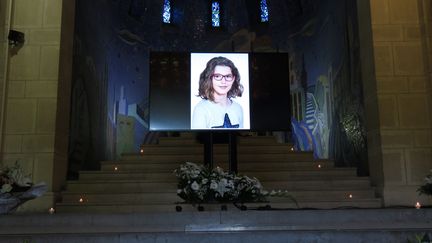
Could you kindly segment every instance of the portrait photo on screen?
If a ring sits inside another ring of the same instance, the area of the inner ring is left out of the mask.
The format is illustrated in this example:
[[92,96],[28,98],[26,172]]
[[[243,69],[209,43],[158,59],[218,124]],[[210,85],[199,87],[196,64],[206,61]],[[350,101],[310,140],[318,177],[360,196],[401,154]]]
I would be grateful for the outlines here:
[[246,53],[191,53],[191,71],[190,75],[191,83],[191,129],[203,130],[220,129],[222,130],[229,129],[250,130],[249,71],[249,55]]

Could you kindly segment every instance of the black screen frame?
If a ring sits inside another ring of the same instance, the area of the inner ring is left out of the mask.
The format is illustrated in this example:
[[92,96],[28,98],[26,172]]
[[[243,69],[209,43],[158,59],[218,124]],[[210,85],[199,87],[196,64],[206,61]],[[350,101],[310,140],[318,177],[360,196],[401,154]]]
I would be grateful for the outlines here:
[[[190,75],[190,58],[191,52],[150,52],[149,83],[149,131],[175,131],[182,132],[189,131],[193,132],[206,131],[291,131],[291,110],[289,61],[289,57],[288,53],[246,53],[249,55],[250,115],[250,129],[191,129]],[[155,67],[156,62],[163,62],[163,60],[171,60],[170,63],[164,63],[165,67]]]

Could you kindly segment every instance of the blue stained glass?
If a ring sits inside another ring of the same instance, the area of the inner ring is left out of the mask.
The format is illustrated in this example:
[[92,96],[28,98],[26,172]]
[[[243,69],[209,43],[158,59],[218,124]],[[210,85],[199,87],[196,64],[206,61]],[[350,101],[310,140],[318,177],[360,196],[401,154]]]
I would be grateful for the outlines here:
[[170,0],[164,0],[163,13],[162,17],[163,17],[162,21],[164,22],[162,23],[167,23],[167,24],[171,23],[171,7]]
[[220,5],[218,1],[214,1],[213,3],[212,1],[212,26],[215,27],[220,27]]
[[266,0],[261,0],[260,3],[260,8],[261,12],[260,16],[261,18],[261,22],[268,22],[269,20],[269,14]]

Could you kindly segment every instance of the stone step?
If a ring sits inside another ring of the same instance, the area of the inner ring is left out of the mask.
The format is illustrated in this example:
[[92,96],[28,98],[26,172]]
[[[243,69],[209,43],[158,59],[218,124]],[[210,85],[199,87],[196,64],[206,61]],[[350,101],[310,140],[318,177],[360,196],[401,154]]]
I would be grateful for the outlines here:
[[137,171],[133,172],[134,171],[80,171],[79,177],[79,181],[105,180],[109,181],[110,180],[135,180],[140,179],[138,180],[161,181],[175,181],[177,180],[173,172],[173,171],[146,172],[142,171],[141,172]]
[[[262,171],[271,170],[309,170],[332,169],[343,169],[334,167],[334,162],[327,160],[317,160],[315,161],[271,161],[243,162],[243,161],[238,163],[238,168],[240,173],[244,173],[244,171],[254,171],[258,170]],[[216,165],[224,169],[228,167],[228,163],[224,164],[216,163]],[[353,169],[355,168],[350,168]]]
[[143,180],[126,180],[128,181],[120,180],[94,180],[90,181],[68,181],[66,186],[67,192],[80,192],[84,193],[93,192],[111,192],[115,193],[132,192],[147,192],[145,193],[154,192],[176,192],[177,186],[177,182],[175,181],[168,182],[156,180],[155,181]]
[[194,132],[182,132],[178,135],[180,135],[180,137],[185,138],[194,138],[196,137],[196,133]]
[[335,169],[305,170],[294,170],[290,171],[280,170],[276,171],[272,169],[268,171],[258,170],[253,170],[241,172],[241,173],[251,177],[255,177],[262,181],[275,181],[288,179],[293,180],[315,179],[324,178],[328,179],[345,178],[356,177],[356,170],[349,168],[350,169],[344,168],[333,168]]
[[252,145],[255,144],[267,144],[265,145],[273,144],[277,144],[277,141],[275,137],[273,136],[237,136],[237,140],[239,145],[246,144]]
[[[141,147],[142,151],[141,155],[160,154],[202,154],[205,147],[201,144],[177,146],[153,144],[148,144]],[[248,153],[266,153],[264,154],[273,153],[290,153],[294,152],[291,144],[285,144],[263,145],[238,145],[237,150],[239,154]],[[228,145],[224,144],[215,144],[213,147],[213,153],[227,153],[228,149]],[[137,155],[132,153],[127,154],[123,154],[126,156],[133,155]]]
[[102,161],[101,163],[100,161],[101,167],[101,171],[142,171],[160,172],[173,171],[177,168],[183,163],[179,162],[171,162],[161,163],[153,162],[133,161]]
[[[83,204],[69,203],[56,203],[56,212],[61,214],[66,213],[105,213],[109,212],[122,213],[132,213],[155,212],[175,212],[176,204],[162,204],[158,203],[152,204],[142,204],[136,205],[126,204],[95,204],[87,203]],[[197,211],[197,209],[191,205],[184,205],[183,210],[181,211],[188,212]]]
[[[138,192],[176,192],[177,186],[176,181],[170,182],[162,182],[157,180],[153,181],[145,180],[93,180],[89,181],[67,181],[67,192],[80,192],[84,193],[91,192],[110,192],[115,193]],[[267,190],[329,190],[350,190],[370,188],[370,182],[368,178],[350,177],[345,178],[339,177],[341,178],[333,178],[294,180],[287,179],[282,181],[268,180],[261,180],[263,187]]]
[[187,145],[192,145],[199,144],[199,142],[193,137],[161,137],[157,140],[159,140],[158,144],[163,146],[166,145],[175,146],[180,145],[178,146]]
[[366,189],[371,188],[370,182],[369,178],[363,177],[353,177],[349,178],[343,178],[321,179],[292,180],[276,181],[270,181],[261,180],[262,186],[267,190],[297,190],[295,191],[302,190],[345,190],[349,191],[351,190]]
[[[404,228],[410,230],[417,229],[430,231],[430,221],[432,217],[432,208],[423,208],[419,210],[412,208],[351,209],[315,210],[255,210],[241,211],[229,204],[205,204],[206,208],[212,206],[218,211],[211,211],[197,212],[196,207],[192,213],[183,212],[141,213],[124,214],[120,213],[98,214],[87,213],[79,214],[64,214],[60,213],[52,214],[23,214],[17,213],[0,216],[0,239],[7,235],[19,235],[32,232],[35,234],[40,233],[58,233],[69,234],[74,232],[89,233],[98,232],[102,233],[121,232],[191,232],[204,232],[204,226],[210,232],[222,232],[226,233],[229,226],[235,226],[242,227],[245,232],[250,233],[254,230],[268,230],[273,232],[284,230],[296,231],[311,230],[370,230],[379,231]],[[228,211],[220,211],[220,205],[228,206]],[[231,230],[238,233],[243,230],[239,228]],[[186,208],[187,204],[178,204]],[[354,242],[366,242],[363,240]],[[199,231],[198,226],[201,226]]]
[[112,193],[108,192],[90,193],[66,192],[62,192],[62,203],[80,203],[80,199],[82,199],[83,203],[112,203],[110,204],[119,203],[144,204],[171,204],[183,201],[180,197],[177,196],[176,192],[156,192],[142,193],[138,192],[128,193]]
[[[87,212],[96,213],[110,212],[125,213],[156,212],[174,212],[176,206],[182,206],[182,212],[186,212],[197,211],[197,208],[189,204],[178,204],[174,203],[166,204],[132,204],[128,203],[122,204],[98,203],[60,203],[56,205],[56,211],[59,213],[83,213]],[[269,206],[274,210],[295,209],[329,209],[352,208],[380,208],[382,205],[381,199],[350,199],[348,200],[320,201],[315,200],[311,201],[297,201],[297,204],[293,202],[274,202],[252,203],[246,203],[244,204],[248,209],[253,210],[260,208],[265,208]],[[222,205],[226,205],[229,211],[235,211],[240,210],[231,204],[200,204],[203,206],[205,211],[220,211]]]
[[[244,171],[253,170],[262,170],[273,169],[277,168],[281,170],[298,170],[324,168],[333,168],[333,162],[328,160],[324,160],[318,161],[319,160],[313,162],[309,161],[299,162],[284,161],[268,162],[269,161],[261,162],[242,162],[238,164],[238,169],[240,173],[244,173]],[[101,162],[101,171],[140,171],[163,172],[172,171],[177,168],[179,168],[182,162],[172,162],[158,163],[152,162],[134,161],[105,161]],[[218,163],[214,165],[222,168],[226,171],[228,167],[228,162]]]
[[[292,179],[318,178],[332,178],[340,176],[348,177],[351,176],[356,176],[356,169],[348,168],[343,168],[307,170],[280,170],[276,171],[273,167],[268,169],[250,170],[243,171],[241,174],[247,175],[251,177],[255,177],[261,180],[282,180],[288,178]],[[174,171],[158,172],[121,171],[117,170],[118,171],[81,171],[79,178],[81,180],[127,180],[131,179],[154,180],[158,179],[161,181],[170,181],[177,180],[173,172]]]
[[[97,242],[112,243],[126,242],[131,243],[156,242],[246,242],[250,243],[263,242],[372,242],[377,243],[400,242],[418,242],[416,236],[427,234],[431,239],[430,221],[432,214],[432,209],[414,210],[410,208],[406,209],[343,209],[321,210],[252,210],[242,211],[228,203],[226,211],[220,211],[221,205],[204,205],[205,212],[199,212],[193,207],[189,205],[182,205],[183,212],[175,212],[173,205],[163,205],[167,211],[157,212],[148,207],[150,211],[141,213],[134,211],[127,213],[104,213],[96,207],[79,207],[74,211],[69,209],[69,213],[63,213],[63,207],[56,208],[58,213],[53,215],[45,214],[11,214],[0,217],[0,242],[40,242],[49,243],[68,242],[93,243]],[[344,205],[348,208],[352,205]]]
[[[274,136],[237,136],[238,145],[239,144],[276,144],[277,142]],[[192,136],[188,137],[184,137],[180,136],[181,137],[160,137],[159,140],[159,144],[162,145],[182,145],[189,144],[187,145],[195,144],[199,144],[198,140],[194,137]]]
[[[199,164],[203,162],[203,145],[198,142],[193,134],[183,134],[179,137],[164,137],[159,139],[159,144],[146,145],[142,146],[143,153],[123,154],[121,160],[115,161],[101,161],[101,171],[81,171],[79,181],[67,181],[67,191],[62,193],[64,202],[56,204],[58,212],[162,212],[173,211],[177,201],[183,201],[176,195],[177,187],[177,180],[173,172],[177,168],[184,162],[193,162]],[[237,155],[239,173],[258,178],[266,191],[279,190],[285,191],[296,198],[301,208],[315,208],[324,209],[328,208],[351,207],[368,208],[381,207],[381,199],[375,198],[375,192],[368,177],[356,177],[356,168],[334,168],[334,162],[330,160],[315,160],[312,152],[305,152],[291,151],[292,144],[278,143],[274,137],[270,136],[260,137],[238,137]],[[226,172],[228,167],[228,144],[214,144],[214,156],[215,166],[221,166]],[[289,197],[271,197],[267,203],[278,209],[290,209],[298,207]],[[185,211],[197,211],[190,205],[182,204]],[[208,209],[220,210],[220,205],[214,205],[208,204]],[[256,208],[266,204],[249,204]],[[84,202],[79,202],[80,197]]]
[[[81,198],[84,203],[113,203],[126,203],[128,202],[132,204],[169,204],[183,201],[176,193],[170,192],[156,193],[158,192],[148,193],[137,193],[139,192],[131,193],[89,193],[65,192],[62,195],[62,203],[79,203]],[[374,199],[375,195],[373,189],[365,189],[361,190],[355,190],[348,192],[344,190],[329,190],[307,191],[288,191],[286,193],[294,198],[298,201],[309,201],[317,198],[321,201],[331,201],[353,199]],[[293,200],[288,197],[274,197],[268,196],[267,200],[273,203],[290,202]]]
[[[365,189],[354,189],[349,191],[345,190],[313,190],[291,191],[287,191],[286,193],[291,196],[298,201],[310,201],[314,200],[325,201],[334,201],[341,200],[341,201],[357,199],[375,199],[375,190],[372,188]],[[267,201],[268,200],[273,203],[286,202],[291,200],[285,197],[267,197]]]
[[[130,154],[128,155],[123,155],[121,159],[123,161],[138,161],[159,163],[176,162],[197,162],[203,161],[204,157],[202,154],[154,154],[144,155]],[[238,162],[247,162],[266,161],[270,162],[275,161],[294,161],[298,162],[303,161],[314,161],[313,153],[295,152],[290,153],[270,154],[264,154],[260,153],[254,154],[238,154],[237,156]],[[228,161],[228,154],[214,154],[214,161]]]

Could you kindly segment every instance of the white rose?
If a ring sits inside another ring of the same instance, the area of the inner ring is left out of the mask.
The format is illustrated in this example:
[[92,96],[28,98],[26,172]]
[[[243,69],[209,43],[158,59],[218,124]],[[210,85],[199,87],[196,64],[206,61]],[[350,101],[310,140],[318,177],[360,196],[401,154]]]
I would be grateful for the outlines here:
[[197,191],[198,190],[200,186],[199,185],[195,180],[191,185],[191,188],[195,191]]
[[227,186],[232,187],[234,186],[234,184],[233,180],[228,180],[227,182]]
[[218,188],[218,184],[216,182],[212,181],[210,185],[210,189],[216,190]]
[[12,186],[9,184],[3,184],[1,188],[1,193],[6,193],[11,191],[12,190]]

